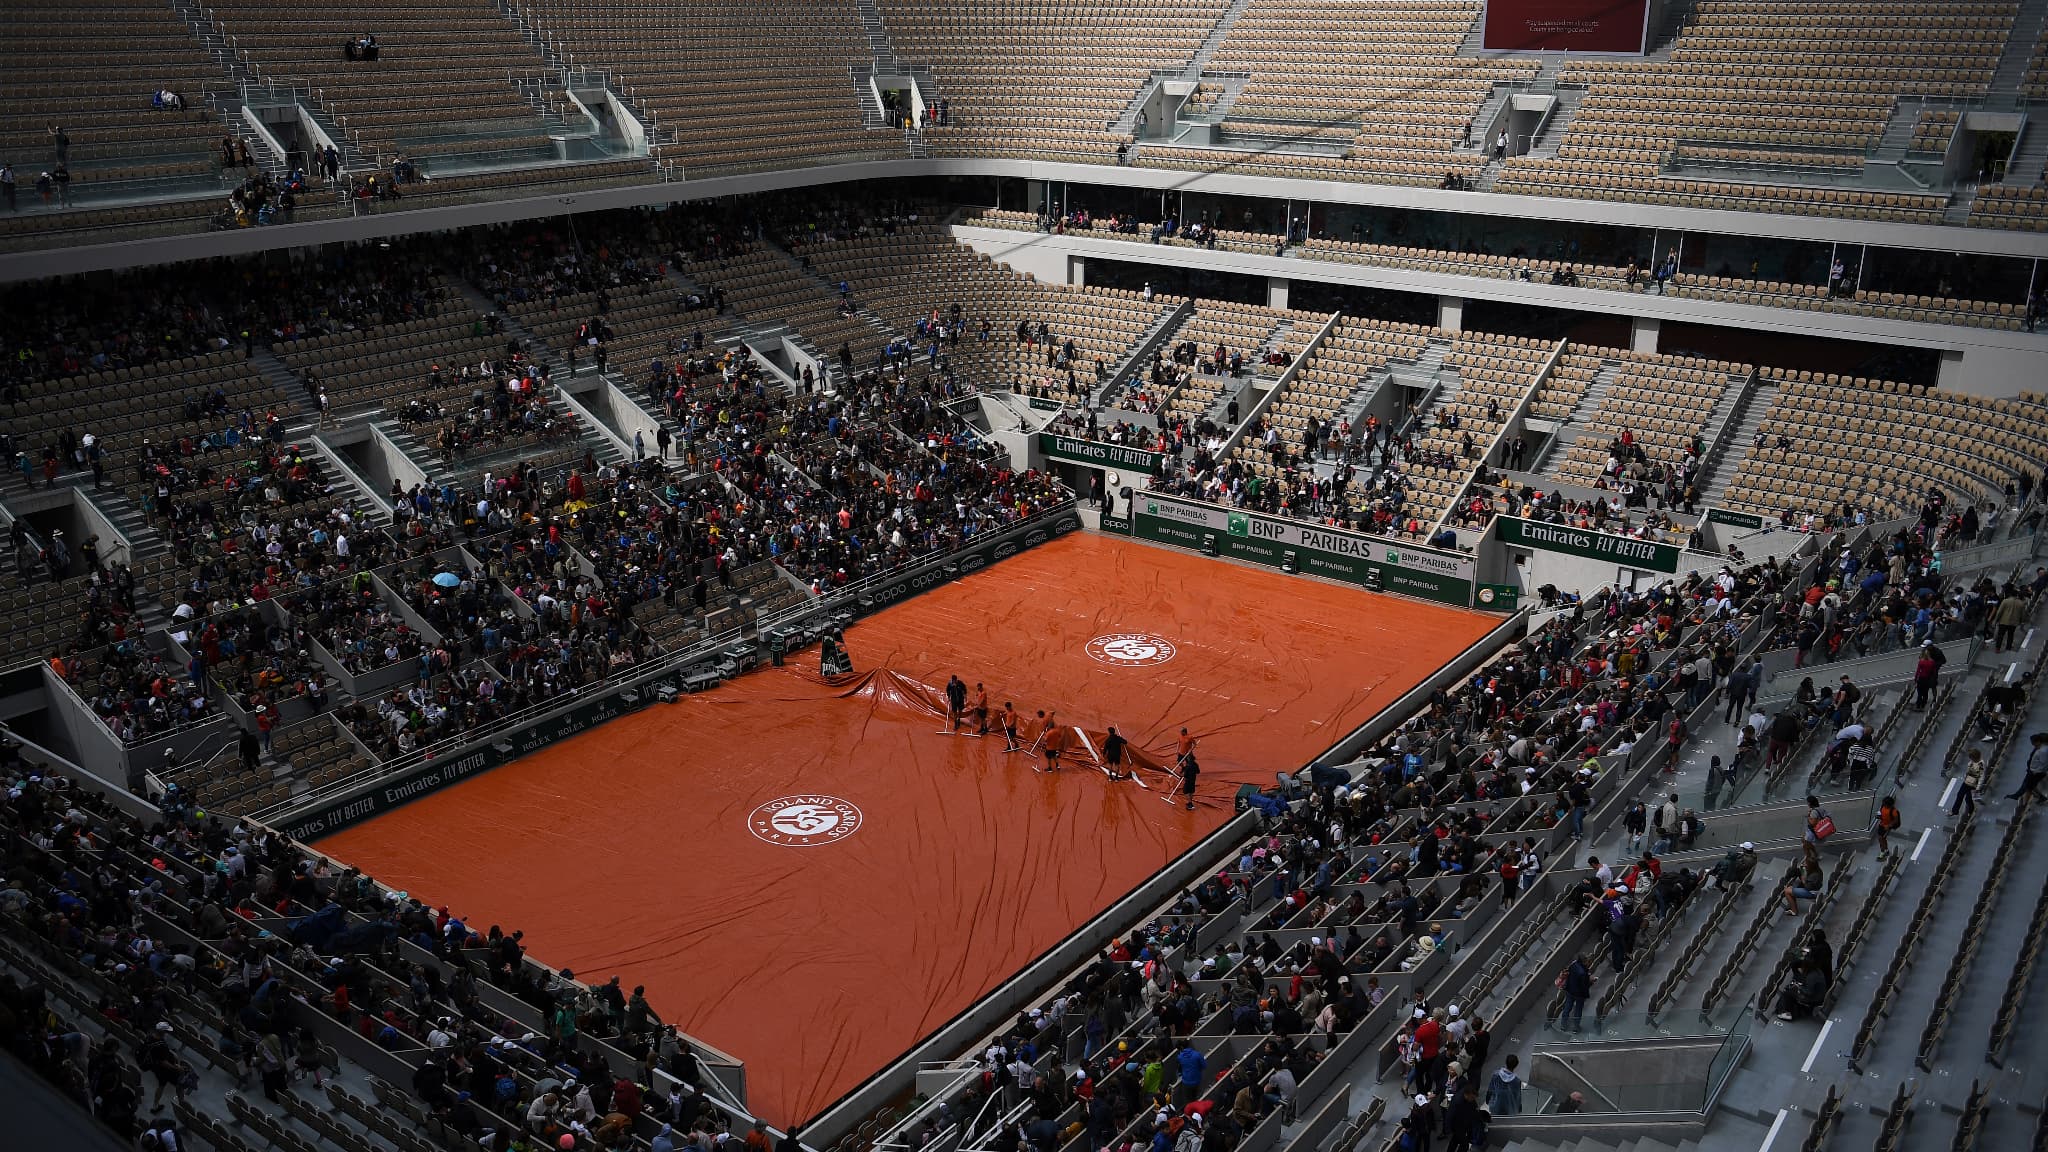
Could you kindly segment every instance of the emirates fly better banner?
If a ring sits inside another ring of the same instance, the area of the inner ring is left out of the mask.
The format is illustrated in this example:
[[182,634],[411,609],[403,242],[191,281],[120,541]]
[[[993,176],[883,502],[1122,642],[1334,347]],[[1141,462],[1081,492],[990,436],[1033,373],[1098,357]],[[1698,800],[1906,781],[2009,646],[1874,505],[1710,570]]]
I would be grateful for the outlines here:
[[1642,54],[1646,49],[1649,12],[1648,0],[1488,0],[1483,15],[1482,48],[1491,51],[1547,51]]

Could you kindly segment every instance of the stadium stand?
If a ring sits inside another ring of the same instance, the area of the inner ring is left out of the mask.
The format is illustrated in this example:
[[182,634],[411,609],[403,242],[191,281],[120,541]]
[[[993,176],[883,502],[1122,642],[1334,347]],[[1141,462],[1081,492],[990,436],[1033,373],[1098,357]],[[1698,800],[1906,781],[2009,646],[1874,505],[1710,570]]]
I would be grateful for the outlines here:
[[137,200],[156,195],[214,192],[224,168],[218,142],[228,131],[215,107],[215,97],[229,89],[226,78],[174,10],[160,6],[93,0],[79,4],[33,3],[13,6],[0,38],[15,79],[0,102],[0,155],[18,167],[17,179],[25,189],[41,174],[51,175],[55,185],[48,196],[38,194],[28,207],[36,212]]
[[[1351,1135],[1473,1125],[1466,1087],[1495,1100],[1494,1119],[1557,1113],[1557,1081],[1494,1088],[1503,1049],[1578,1031],[1701,1018],[1687,1036],[1802,1053],[1827,1003],[1869,1003],[1853,1058],[1890,1072],[2034,1044],[2015,1030],[2039,948],[2012,949],[2039,866],[2025,800],[1999,825],[1929,816],[1957,754],[1988,742],[1983,797],[2018,775],[2040,656],[1998,658],[2034,617],[2033,554],[1983,545],[2025,545],[2048,429],[2044,403],[1587,344],[1030,279],[950,238],[930,204],[865,211],[779,201],[494,226],[449,236],[131,273],[6,294],[4,500],[68,494],[117,516],[130,536],[117,560],[8,510],[18,591],[0,626],[130,747],[203,728],[222,737],[152,771],[157,827],[0,749],[0,1003],[29,1021],[8,1043],[125,1140],[167,1117],[197,1146],[384,1152],[473,1145],[484,1127],[588,1148],[655,1148],[664,1123],[704,1147],[751,1133],[649,1004],[524,961],[516,934],[483,933],[239,819],[463,747],[503,717],[609,687],[649,662],[985,533],[1066,497],[1048,477],[1018,470],[966,415],[976,392],[1023,392],[1076,406],[1127,369],[1126,408],[1156,419],[1121,432],[1175,458],[1160,490],[1443,544],[1501,514],[1682,543],[1712,474],[1726,507],[1803,531],[1789,556],[1711,558],[1641,587],[1527,590],[1543,617],[1344,762],[1286,775],[1255,835],[985,1043],[875,1146],[1093,1152],[1203,1117],[1216,1152],[1266,1125],[1291,1135],[1340,1080],[1373,1095]],[[546,14],[566,42],[615,70],[704,171],[738,171],[903,147],[864,127],[838,76],[868,56],[858,17],[805,30],[694,10],[660,16],[688,47],[644,58],[581,6]],[[1475,9],[1434,3],[1358,17],[1327,54],[1280,59],[1313,13],[1252,0],[1206,62],[1255,74],[1209,102],[1245,125],[1334,116],[1412,80],[1427,94],[1372,100],[1405,128],[1344,125],[1354,172],[1465,166],[1472,106],[1532,65],[1455,56]],[[1090,155],[1148,64],[1195,53],[1222,13],[1097,14],[994,35],[1004,12],[886,9],[896,42],[940,63],[954,122],[922,129],[939,155]],[[466,10],[447,44],[399,6],[374,15],[388,62],[427,44],[474,49],[332,82],[324,102],[376,141],[453,164],[523,147],[524,101],[495,78],[524,43],[497,9]],[[1777,5],[1707,2],[1668,63],[1581,67],[1593,90],[1566,140],[1597,148],[1692,147],[1670,129],[1756,95],[1732,81],[1787,23]],[[1785,92],[1921,83],[1974,92],[2012,17],[1981,4],[1918,55],[1881,51],[1928,29],[1914,5],[1850,5],[1838,21],[1854,64],[1784,60]],[[2011,304],[1865,296],[1681,274],[1676,295],[2016,328]],[[1866,828],[1878,809],[1850,723],[1942,848],[1917,910],[1896,900],[1903,851]],[[692,88],[735,39],[806,56],[786,94],[732,117]],[[253,7],[218,14],[272,71],[336,49],[363,14],[283,18]],[[1498,277],[1555,263],[1314,238],[1296,255]],[[1797,148],[1865,146],[1885,122],[1860,98],[1802,126]],[[420,475],[372,483],[327,442],[342,429],[383,437]],[[1538,448],[1537,479],[1506,477],[1516,411],[1584,433]],[[2017,1147],[2013,1116],[1960,1093],[1960,1140]],[[1716,94],[1709,113],[1632,94],[1638,71]],[[483,124],[443,140],[416,128],[422,92]],[[1958,663],[1910,701],[1921,642],[1960,643]],[[1902,1004],[1931,1005],[1915,1047],[1879,1030]],[[1832,806],[1840,840],[1802,836],[1802,793]],[[1830,1091],[1814,1130],[1870,1128]],[[1040,37],[1078,50],[1005,68],[1005,54]],[[1629,269],[1569,263],[1590,287],[1631,288]],[[1151,1063],[1197,1070],[1181,1090],[1146,1091]],[[1218,231],[1215,244],[1266,254],[1287,237]],[[817,353],[818,373],[767,353],[782,334]],[[479,191],[441,174],[405,201]],[[576,401],[597,392],[655,441]],[[1755,433],[1707,441],[1753,403]],[[1997,971],[1997,1010],[1961,990]],[[1779,142],[1728,135],[1720,160]],[[1762,701],[1735,676],[1771,665]],[[987,212],[980,223],[1035,228],[1033,216]],[[600,1100],[544,1088],[571,1073]],[[1046,95],[1005,105],[1006,86],[1027,81]],[[1849,962],[1896,946],[1889,971]],[[1862,696],[1827,694],[1838,665]],[[1715,1092],[1763,1079],[1728,1068]],[[986,67],[946,70],[970,45]]]
[[1150,0],[1112,10],[1068,0],[1030,7],[1026,16],[1001,3],[943,4],[919,0],[895,0],[876,6],[898,52],[908,60],[929,64],[942,79],[951,125],[926,132],[935,156],[1011,157],[1109,163],[1124,136],[1108,130],[1155,68],[1179,72],[1195,56],[1229,5],[1225,0],[1176,5]]
[[[2024,326],[2024,301],[1997,302],[1938,295],[1831,289],[1826,283],[1804,284],[1682,271],[1659,282],[1653,268],[1348,241],[1316,236],[1290,246],[1280,233],[1219,232],[1219,248],[1264,254],[1284,249],[1289,256],[1499,279],[1520,279],[1540,283],[1560,283],[1560,274],[1569,273],[1577,287],[1647,293],[1816,311],[1836,311],[1890,319],[1959,324],[2017,330]],[[977,225],[1031,232],[1043,226],[1039,218],[1025,212],[984,209],[965,221]],[[1984,188],[1979,197],[2006,195],[2008,185]],[[1120,238],[1115,231],[1089,230],[1086,235],[1106,239]],[[1174,236],[1160,236],[1155,243],[1175,244]]]
[[1884,519],[1910,514],[1929,491],[1945,492],[1961,504],[1987,509],[2013,507],[2020,487],[2036,484],[2042,443],[2037,400],[1994,400],[1938,394],[1889,382],[1765,370],[1764,376],[1779,387],[1744,466],[1730,491],[1731,505],[1770,514],[1791,523],[1849,502]]
[[1486,153],[1466,147],[1476,114],[1496,85],[1525,83],[1538,71],[1536,60],[1463,56],[1459,51],[1479,12],[1480,5],[1436,0],[1354,7],[1338,13],[1294,0],[1251,0],[1230,26],[1206,67],[1245,76],[1216,131],[1221,150],[1141,143],[1136,156],[1139,164],[1438,186],[1450,175],[1476,180]]
[[1848,3],[1823,7],[1735,0],[1706,0],[1695,7],[1666,60],[1573,62],[1559,72],[1559,83],[1586,90],[1553,154],[1510,157],[1491,187],[1503,191],[1922,222],[1938,221],[1948,205],[1946,196],[1815,184],[1794,185],[1737,179],[1685,179],[1671,173],[1674,151],[1689,145],[1768,145],[1786,165],[1800,165],[1810,153],[1825,157],[1872,152],[1902,96],[1967,99],[1985,96],[2018,8],[2009,2],[1936,7],[1912,4]]
[[[403,157],[432,175],[453,175],[469,166],[536,162],[554,156],[549,136],[564,120],[560,105],[534,105],[514,81],[537,73],[541,66],[516,28],[495,5],[469,0],[423,6],[407,0],[354,5],[341,11],[285,8],[258,0],[225,0],[210,7],[216,28],[232,37],[237,51],[267,82],[311,86],[316,103],[377,167],[388,168]],[[359,38],[375,38],[377,49],[365,60],[344,47]]]
[[[845,284],[855,304],[870,311],[891,334],[916,333],[928,357],[943,355],[952,374],[981,387],[998,387],[1071,401],[1080,399],[1114,371],[1145,330],[1169,311],[1166,299],[1144,301],[1137,292],[1042,284],[951,240],[934,228],[920,225],[883,235],[807,245],[800,250],[825,285]],[[944,344],[925,339],[936,323],[948,329]]]
[[815,3],[769,12],[714,4],[599,6],[576,0],[530,0],[520,7],[525,17],[548,29],[556,49],[579,66],[606,69],[613,84],[649,113],[666,157],[681,156],[685,173],[692,177],[867,159],[905,158],[905,143],[898,132],[863,129],[863,109],[850,70],[870,63],[869,42],[851,6]]
[[1682,484],[1688,484],[1705,448],[1701,435],[1708,427],[1708,418],[1732,384],[1750,372],[1750,366],[1659,357],[1613,349],[1590,349],[1572,354],[1583,359],[1620,361],[1624,368],[1582,423],[1605,441],[1583,438],[1571,445],[1554,475],[1571,482],[1604,486],[1626,475],[1635,480],[1661,483],[1663,473],[1675,470],[1685,474]]

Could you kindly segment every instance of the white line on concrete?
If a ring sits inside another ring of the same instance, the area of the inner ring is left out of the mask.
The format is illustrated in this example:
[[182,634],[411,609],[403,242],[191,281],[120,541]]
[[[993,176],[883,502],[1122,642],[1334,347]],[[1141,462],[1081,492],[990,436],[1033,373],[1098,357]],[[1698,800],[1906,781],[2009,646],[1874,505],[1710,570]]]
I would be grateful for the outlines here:
[[1770,1129],[1759,1147],[1758,1152],[1769,1152],[1773,1144],[1789,1115],[1789,1109],[1780,1109]]
[[1949,810],[1955,795],[1961,784],[1961,777],[1951,777],[1938,802],[1938,806],[1944,813]]
[[1802,1074],[1810,1072],[1834,1023],[1834,1019],[1830,1019],[1823,1024],[1801,1067]]
[[1922,852],[1931,836],[1933,829],[1931,826],[1923,830],[1914,850],[1909,859],[1915,862],[1920,859]]

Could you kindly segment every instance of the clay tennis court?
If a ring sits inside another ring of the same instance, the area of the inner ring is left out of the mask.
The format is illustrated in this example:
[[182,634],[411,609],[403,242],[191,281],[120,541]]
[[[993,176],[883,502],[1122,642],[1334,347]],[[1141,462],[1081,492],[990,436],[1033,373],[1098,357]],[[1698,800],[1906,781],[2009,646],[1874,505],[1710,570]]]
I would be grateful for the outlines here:
[[[893,607],[848,630],[857,676],[836,686],[822,682],[815,650],[675,704],[653,706],[321,841],[320,849],[483,926],[519,927],[533,956],[588,980],[642,984],[663,1017],[745,1061],[752,1111],[778,1125],[811,1118],[1226,821],[1237,785],[1298,768],[1484,634],[1493,618],[1193,556],[1130,540],[1075,533]],[[1037,757],[1004,753],[1002,739],[943,735],[941,687],[953,673],[1030,713],[1046,707],[1097,742],[1110,724],[1165,764],[1181,725],[1201,739],[1198,810],[1165,801],[1166,776],[1140,771],[1149,789],[1082,764],[1045,774]]]

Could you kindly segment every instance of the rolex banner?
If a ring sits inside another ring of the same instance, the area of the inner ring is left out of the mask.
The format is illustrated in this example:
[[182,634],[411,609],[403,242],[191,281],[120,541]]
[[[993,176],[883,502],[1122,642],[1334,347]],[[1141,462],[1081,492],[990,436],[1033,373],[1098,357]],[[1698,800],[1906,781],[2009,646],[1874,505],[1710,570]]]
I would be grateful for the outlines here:
[[1134,496],[1133,534],[1139,538],[1200,550],[1209,543],[1219,555],[1275,567],[1291,564],[1295,571],[1462,607],[1471,605],[1474,565],[1471,556],[1407,544],[1397,540],[1148,493]]

